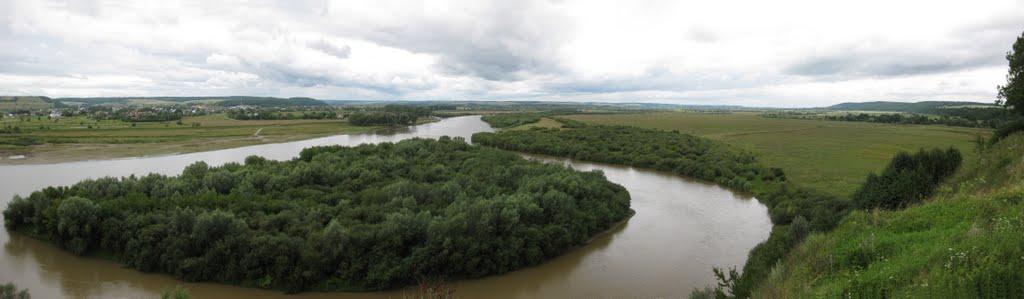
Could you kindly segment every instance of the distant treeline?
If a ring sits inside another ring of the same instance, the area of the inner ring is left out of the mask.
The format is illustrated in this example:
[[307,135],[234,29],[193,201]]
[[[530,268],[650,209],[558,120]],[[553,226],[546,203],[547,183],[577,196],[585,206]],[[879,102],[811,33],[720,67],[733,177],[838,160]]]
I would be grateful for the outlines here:
[[923,199],[931,196],[935,189],[944,179],[953,174],[960,165],[962,161],[961,153],[952,147],[944,151],[937,149],[926,151],[922,150],[912,155],[906,152],[900,152],[894,156],[885,169],[879,174],[870,173],[864,184],[852,197],[854,204],[861,209],[883,208],[890,209],[902,208],[919,202]]
[[466,144],[463,140],[443,137],[438,140],[417,139],[375,145],[314,147],[303,150],[295,160],[278,162],[250,155],[243,164],[231,163],[212,168],[200,161],[187,167],[180,176],[149,175],[138,177],[89,179],[67,187],[49,187],[23,198],[15,196],[4,212],[5,226],[54,243],[77,254],[101,253],[140,271],[168,273],[187,281],[213,281],[296,292],[306,290],[365,290],[403,286],[420,280],[462,278],[499,274],[538,264],[583,243],[631,214],[629,193],[621,186],[608,182],[600,172],[578,172],[560,166],[528,161],[513,153]]
[[337,118],[337,114],[335,111],[327,110],[315,110],[293,111],[280,111],[256,109],[247,109],[243,110],[231,110],[226,113],[229,118],[239,120],[284,120],[307,119],[333,119]]
[[429,116],[438,107],[430,106],[406,105],[388,105],[378,108],[365,108],[361,111],[349,114],[347,118],[351,124],[359,126],[375,126],[379,125],[388,126],[405,126],[415,124],[418,118]]
[[734,277],[732,291],[739,297],[746,297],[770,272],[772,268],[796,244],[811,231],[825,231],[831,229],[850,209],[850,201],[829,194],[801,187],[789,182],[781,169],[764,167],[757,162],[753,154],[735,149],[725,144],[686,134],[675,132],[619,126],[589,126],[573,121],[571,130],[537,129],[474,134],[472,142],[509,150],[566,157],[583,160],[618,164],[660,170],[710,181],[752,194],[767,207],[774,226],[769,239],[753,249],[744,267],[742,276]]
[[761,114],[762,116],[772,118],[817,119],[840,121],[874,122],[879,123],[902,124],[941,125],[986,128],[997,128],[1019,118],[1006,109],[996,108],[943,108],[941,109],[930,110],[928,114],[908,113],[848,113],[836,115],[832,115],[815,112],[774,112]]

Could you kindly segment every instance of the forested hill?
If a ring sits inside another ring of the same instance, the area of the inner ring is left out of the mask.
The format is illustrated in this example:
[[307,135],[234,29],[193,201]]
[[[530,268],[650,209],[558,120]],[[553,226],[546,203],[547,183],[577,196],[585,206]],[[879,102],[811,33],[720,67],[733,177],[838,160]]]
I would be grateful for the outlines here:
[[213,281],[296,292],[304,290],[367,290],[402,286],[422,280],[449,279],[500,274],[540,263],[588,240],[631,214],[629,193],[622,187],[606,180],[601,172],[582,172],[528,160],[512,153],[467,144],[464,140],[442,137],[438,140],[417,139],[374,145],[317,147],[304,149],[297,159],[278,162],[250,155],[243,164],[233,163],[213,168],[200,161],[185,168],[180,176],[153,175],[87,180],[68,187],[50,187],[24,198],[15,196],[4,212],[5,227],[41,238],[77,254],[100,253],[141,271],[169,273],[188,281]]
[[826,108],[833,110],[862,111],[881,111],[898,112],[921,113],[929,113],[933,112],[937,109],[960,107],[990,107],[995,108],[1000,107],[992,103],[957,101],[926,101],[910,103],[901,102],[875,101],[873,102],[849,102],[837,104]]

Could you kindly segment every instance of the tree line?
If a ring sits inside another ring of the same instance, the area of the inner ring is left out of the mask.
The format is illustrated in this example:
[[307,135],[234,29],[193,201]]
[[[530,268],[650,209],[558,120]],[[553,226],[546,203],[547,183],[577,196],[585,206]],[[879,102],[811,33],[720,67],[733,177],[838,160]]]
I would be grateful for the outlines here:
[[565,252],[631,214],[629,193],[622,187],[607,181],[601,172],[580,172],[553,165],[529,161],[509,152],[469,145],[460,138],[443,137],[439,140],[413,139],[395,143],[349,147],[334,146],[306,148],[295,160],[274,161],[251,155],[241,163],[211,167],[201,161],[188,166],[179,176],[150,175],[85,180],[69,187],[49,187],[12,200],[4,211],[5,227],[52,242],[76,254],[103,254],[140,271],[168,273],[187,281],[212,281],[296,292],[306,290],[373,290],[407,285],[422,279],[448,279],[499,274],[536,264]]
[[367,109],[349,114],[347,117],[351,124],[359,126],[375,126],[379,125],[388,126],[405,126],[415,124],[419,117],[426,117],[431,115],[435,108],[447,109],[449,107],[443,106],[427,106],[405,105],[397,105],[393,104],[378,108]]
[[895,124],[938,125],[984,128],[996,128],[1018,120],[1017,116],[1007,109],[993,108],[975,108],[966,107],[962,108],[938,108],[929,110],[927,114],[913,113],[846,113],[835,115],[825,114],[817,112],[797,112],[793,111],[764,113],[763,118],[817,119],[837,121],[869,122]]
[[338,117],[336,111],[326,110],[287,111],[278,111],[258,109],[229,110],[226,114],[229,118],[239,120],[290,120],[303,119],[307,120],[314,119],[334,119]]
[[769,238],[752,250],[741,275],[734,271],[730,280],[732,284],[731,292],[739,297],[745,297],[769,274],[772,268],[789,250],[811,232],[830,230],[850,209],[850,200],[794,184],[787,179],[783,170],[761,165],[752,154],[715,141],[677,132],[621,126],[592,126],[574,122],[571,130],[536,128],[525,130],[473,134],[473,143],[516,151],[566,157],[582,160],[624,165],[658,170],[714,182],[741,191],[751,193],[768,207],[770,217],[774,225]]

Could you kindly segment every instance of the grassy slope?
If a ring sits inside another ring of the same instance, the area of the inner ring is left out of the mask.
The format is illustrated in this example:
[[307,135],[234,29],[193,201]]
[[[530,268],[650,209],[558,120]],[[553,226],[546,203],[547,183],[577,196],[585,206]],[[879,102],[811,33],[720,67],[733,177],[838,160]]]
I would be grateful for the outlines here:
[[844,196],[851,194],[861,183],[868,173],[881,169],[895,153],[901,150],[914,151],[923,147],[940,147],[955,146],[963,152],[968,163],[975,158],[972,141],[976,134],[990,134],[984,130],[957,127],[901,125],[855,122],[823,121],[763,118],[754,113],[712,114],[676,112],[663,113],[576,115],[565,117],[590,123],[624,125],[673,130],[711,138],[746,147],[761,155],[761,160],[772,166],[783,168],[794,181],[825,191]]
[[848,297],[859,298],[866,297],[963,298],[982,297],[1003,298],[1024,295],[1024,170],[1024,134],[1018,134],[1001,142],[982,154],[975,164],[966,164],[955,178],[939,189],[940,193],[929,202],[900,211],[860,211],[849,214],[836,229],[828,233],[813,235],[790,254],[784,263],[776,267],[765,285],[761,285],[756,298]]
[[[20,134],[0,135],[0,138],[16,138],[23,136],[38,138],[48,144],[28,146],[0,145],[0,156],[23,154],[29,155],[28,160],[0,160],[0,163],[36,163],[137,156],[159,154],[193,152],[265,143],[291,141],[336,134],[368,132],[380,127],[354,127],[342,120],[260,120],[242,121],[229,119],[221,114],[213,115],[184,118],[180,126],[172,122],[141,122],[132,127],[130,123],[112,120],[98,122],[82,117],[65,119],[55,122],[44,119],[26,122],[16,119],[3,119],[0,124],[5,126],[9,124],[21,127],[29,132]],[[200,123],[200,127],[190,127],[191,123]],[[39,126],[46,126],[51,129],[39,130]],[[253,136],[259,130],[259,136]]]
[[39,97],[24,97],[20,96],[16,97],[6,97],[0,97],[0,111],[15,110],[20,110],[24,109],[28,110],[47,109],[53,107],[53,104]]

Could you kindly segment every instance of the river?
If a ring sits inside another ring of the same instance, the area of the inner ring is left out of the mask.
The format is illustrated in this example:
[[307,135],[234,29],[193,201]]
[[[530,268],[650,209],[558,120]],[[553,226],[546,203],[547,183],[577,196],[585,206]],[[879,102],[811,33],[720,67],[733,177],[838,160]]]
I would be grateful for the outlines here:
[[[750,249],[767,238],[771,227],[766,208],[751,197],[737,194],[717,186],[665,173],[604,164],[588,163],[565,159],[524,155],[528,158],[567,165],[579,170],[601,170],[609,180],[625,187],[632,196],[631,206],[637,214],[623,224],[596,238],[586,245],[537,266],[498,276],[455,282],[456,297],[471,298],[660,297],[686,297],[693,288],[714,284],[711,267],[742,266]],[[79,257],[41,241],[0,229],[0,283],[13,282],[20,288],[27,288],[34,298],[158,298],[162,289],[181,284],[196,298],[401,298],[412,290],[359,293],[325,293],[309,292],[290,296],[278,292],[210,283],[184,283],[168,275],[140,272],[107,260]],[[24,195],[47,186],[72,184],[83,179],[110,176],[142,175],[152,172],[174,175],[193,162],[204,161],[212,165],[243,161],[246,156],[257,155],[280,160],[294,158],[302,148],[318,145],[356,145],[366,143],[391,142],[414,137],[435,138],[443,135],[464,137],[468,141],[473,133],[494,130],[477,116],[465,116],[393,131],[368,134],[340,135],[294,142],[261,145],[198,153],[152,157],[46,164],[0,166],[0,207],[4,207],[16,193]]]

